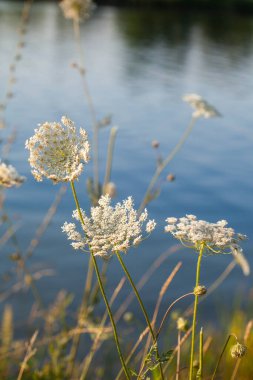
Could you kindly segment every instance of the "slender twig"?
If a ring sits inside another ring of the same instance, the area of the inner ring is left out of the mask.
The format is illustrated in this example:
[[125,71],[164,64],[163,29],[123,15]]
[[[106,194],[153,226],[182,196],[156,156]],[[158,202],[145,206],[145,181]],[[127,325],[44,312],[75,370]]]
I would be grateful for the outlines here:
[[107,153],[107,160],[106,165],[105,176],[103,186],[103,191],[104,193],[107,184],[109,183],[111,175],[112,164],[113,158],[113,154],[115,142],[117,131],[117,127],[112,127],[110,133],[108,148]]
[[195,295],[194,294],[193,292],[189,292],[191,293],[187,293],[181,296],[171,303],[167,310],[166,311],[163,317],[158,330],[156,335],[156,339],[158,339],[162,328],[169,314],[169,313],[175,304],[179,301],[191,295]]
[[[191,346],[190,363],[189,380],[193,380],[193,363],[194,357],[195,339],[195,335],[196,323],[198,304],[198,299],[199,297],[196,293],[195,295],[194,308],[192,326],[192,335]],[[204,249],[204,244],[202,244],[200,248],[199,254],[198,257],[196,272],[196,280],[195,286],[196,288],[199,284],[200,276],[200,270],[201,260],[203,255]]]
[[77,47],[79,58],[80,65],[79,70],[82,80],[84,93],[86,98],[90,113],[92,121],[93,127],[93,163],[94,161],[93,168],[93,172],[94,188],[96,195],[97,199],[99,195],[99,163],[98,140],[98,123],[95,109],[93,101],[87,81],[85,76],[84,57],[83,51],[81,43],[80,29],[80,25],[79,20],[73,20],[73,26],[75,38],[76,39]]
[[176,145],[173,149],[165,159],[157,168],[149,184],[138,211],[140,214],[148,202],[149,197],[161,173],[172,160],[185,142],[190,134],[194,126],[196,121],[196,117],[192,117],[192,118],[188,126],[185,131]]

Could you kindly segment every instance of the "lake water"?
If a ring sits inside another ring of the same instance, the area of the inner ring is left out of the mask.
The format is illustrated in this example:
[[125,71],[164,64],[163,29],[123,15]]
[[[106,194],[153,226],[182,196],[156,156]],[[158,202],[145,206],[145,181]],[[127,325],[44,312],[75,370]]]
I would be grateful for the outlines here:
[[[239,232],[247,234],[249,238],[244,244],[245,255],[253,265],[253,204],[252,200],[253,180],[253,130],[253,17],[229,14],[176,12],[165,10],[119,9],[111,7],[96,8],[90,19],[80,27],[88,81],[98,116],[113,115],[113,124],[119,126],[112,175],[112,179],[117,185],[117,202],[131,194],[138,206],[155,168],[156,152],[151,147],[151,140],[160,140],[160,153],[164,156],[174,147],[190,121],[191,108],[181,100],[183,93],[198,92],[219,110],[223,117],[209,120],[199,120],[184,146],[163,174],[161,195],[147,207],[151,217],[156,219],[158,226],[153,235],[138,248],[131,250],[125,259],[134,279],[138,280],[159,255],[176,243],[163,232],[166,216],[179,217],[189,213],[212,222],[225,218]],[[71,22],[65,20],[56,4],[36,3],[32,8],[24,49],[15,74],[17,81],[13,88],[14,96],[10,101],[5,113],[7,129],[2,132],[3,139],[15,128],[18,135],[7,158],[28,179],[21,188],[7,190],[5,206],[10,217],[18,222],[17,238],[22,249],[26,248],[59,189],[47,181],[38,184],[31,175],[23,142],[32,135],[38,122],[59,120],[62,115],[67,115],[91,134],[91,121],[78,74],[71,66],[77,59]],[[44,301],[52,301],[59,290],[63,288],[75,294],[74,307],[80,299],[85,279],[88,257],[72,250],[60,228],[66,219],[70,221],[74,202],[68,189],[49,228],[44,235],[29,264],[31,268],[53,268],[56,276],[43,278],[38,282]],[[163,310],[173,298],[191,290],[193,286],[196,255],[184,249],[170,257],[152,277],[143,290],[143,297],[150,310],[154,307],[160,287],[178,261],[182,259],[183,265],[164,300]],[[17,27],[20,19],[21,3],[0,1],[0,96],[5,96],[9,66],[12,61],[17,39]],[[208,313],[212,305],[218,308],[220,301],[226,299],[230,309],[236,293],[249,289],[252,283],[252,276],[244,277],[238,266],[219,290],[203,304],[202,313]],[[231,261],[231,256],[211,256],[203,259],[202,282],[208,287]],[[31,304],[30,293],[17,293],[9,299],[21,319],[26,317]],[[111,261],[108,272],[108,294],[123,275],[116,260]],[[90,164],[77,186],[82,208],[88,209],[89,203],[85,190],[85,179],[92,173]],[[109,129],[102,129],[100,136],[100,169],[103,176]],[[12,267],[7,256],[14,251],[10,243],[2,248],[1,270],[3,274]],[[163,180],[169,172],[176,176],[174,183]],[[119,297],[119,303],[130,291],[126,285]]]

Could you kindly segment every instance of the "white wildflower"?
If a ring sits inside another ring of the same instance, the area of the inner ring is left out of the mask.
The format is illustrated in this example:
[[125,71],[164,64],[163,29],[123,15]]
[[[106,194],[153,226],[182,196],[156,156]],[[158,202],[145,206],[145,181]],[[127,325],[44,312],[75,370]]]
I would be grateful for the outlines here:
[[0,186],[7,188],[13,187],[14,186],[18,187],[19,186],[24,182],[26,178],[24,176],[20,176],[15,168],[11,165],[7,165],[4,163],[0,163]]
[[94,6],[92,1],[90,0],[62,0],[59,4],[64,14],[64,18],[71,19],[77,21],[83,20],[89,17],[91,11],[93,7]]
[[247,236],[235,233],[234,229],[226,227],[228,221],[222,220],[215,223],[210,223],[202,220],[198,220],[194,215],[186,215],[186,217],[177,219],[175,218],[167,218],[168,225],[165,227],[165,231],[170,233],[184,244],[188,245],[198,250],[203,245],[212,252],[217,253],[230,253],[236,249],[240,249],[238,242]]
[[46,122],[35,129],[35,134],[30,139],[26,141],[26,148],[30,150],[30,154],[29,161],[32,168],[33,168],[32,173],[37,181],[42,181],[44,177],[50,179],[55,183],[73,181],[79,177],[83,170],[84,164],[89,161],[89,146],[86,131],[80,127],[79,134],[77,132],[74,123],[69,119],[63,116],[61,120],[62,124],[54,122],[52,123]]
[[221,116],[219,112],[211,105],[199,95],[192,93],[193,94],[188,94],[184,95],[182,99],[186,102],[190,104],[194,110],[193,115],[193,117],[197,118],[201,117],[208,118],[214,117]]
[[[111,200],[109,196],[105,195],[100,198],[98,202],[98,206],[91,208],[91,215],[89,218],[82,209],[81,211],[84,224],[80,221],[78,210],[73,211],[73,218],[79,222],[84,233],[82,237],[77,231],[75,223],[69,223],[65,222],[62,229],[67,235],[69,239],[73,241],[72,246],[76,249],[91,250],[95,255],[107,258],[117,251],[122,251],[126,252],[130,247],[138,244],[143,240],[142,235],[142,228],[147,216],[147,210],[138,217],[137,211],[134,209],[133,199],[129,197],[121,203],[117,203],[114,208],[111,205]],[[146,225],[146,229],[151,232],[155,225],[155,221],[149,221]]]

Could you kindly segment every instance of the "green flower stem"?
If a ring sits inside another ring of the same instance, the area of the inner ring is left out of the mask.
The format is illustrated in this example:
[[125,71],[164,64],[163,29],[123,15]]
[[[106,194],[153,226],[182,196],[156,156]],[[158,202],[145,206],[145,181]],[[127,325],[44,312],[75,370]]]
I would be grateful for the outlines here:
[[[192,330],[191,350],[190,359],[190,365],[189,380],[193,380],[193,363],[194,357],[195,339],[196,321],[198,305],[198,300],[199,296],[195,294],[194,309],[193,315]],[[199,253],[197,264],[196,273],[196,282],[195,286],[196,288],[199,284],[200,274],[200,269],[201,261],[203,254],[204,248],[204,244],[202,244],[200,248]]]
[[[132,287],[137,298],[147,323],[150,333],[152,337],[153,343],[154,345],[158,345],[157,344],[156,336],[151,325],[151,323],[144,305],[142,300],[136,287],[127,268],[126,267],[121,256],[119,252],[116,252],[116,254],[121,265]],[[164,377],[161,363],[159,363],[161,378],[162,379],[164,380]]]
[[100,275],[96,260],[96,259],[93,253],[91,252],[92,257],[95,270],[100,288],[108,312],[111,322],[113,328],[114,336],[118,352],[122,365],[123,368],[127,379],[130,380],[130,378],[120,347],[116,327],[111,309],[105,293],[102,281]]
[[[93,253],[91,252],[92,261],[94,266],[98,281],[101,292],[107,309],[108,314],[110,318],[113,330],[115,341],[120,359],[127,379],[130,380],[130,377],[128,373],[127,369],[121,350],[118,337],[116,326],[110,306],[106,296],[103,284],[101,278],[96,260],[96,259]],[[80,219],[81,222],[84,226],[84,220],[81,211],[80,206],[76,192],[74,183],[75,182],[71,181],[71,186],[73,194],[73,195],[76,205]]]

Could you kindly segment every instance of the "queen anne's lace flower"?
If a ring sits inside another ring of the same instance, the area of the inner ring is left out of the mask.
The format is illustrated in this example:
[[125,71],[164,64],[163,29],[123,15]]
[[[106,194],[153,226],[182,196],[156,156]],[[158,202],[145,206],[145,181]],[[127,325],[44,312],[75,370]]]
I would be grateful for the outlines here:
[[194,108],[193,117],[197,118],[201,117],[208,118],[214,117],[221,116],[219,112],[211,105],[199,95],[192,93],[194,94],[187,94],[183,96],[183,100],[188,103]]
[[[110,196],[106,195],[101,197],[98,203],[98,206],[91,208],[91,215],[89,218],[82,209],[81,209],[84,224],[81,223],[77,209],[73,213],[73,218],[79,221],[84,232],[84,236],[77,232],[75,223],[69,223],[65,222],[62,229],[67,235],[69,240],[73,240],[71,244],[75,249],[91,250],[94,255],[101,256],[105,258],[109,257],[114,253],[120,251],[126,252],[130,247],[130,246],[139,244],[142,239],[142,227],[148,216],[146,210],[138,217],[137,211],[132,207],[134,206],[132,198],[129,197],[121,203],[117,203],[115,207],[110,206],[111,201]],[[146,229],[150,232],[154,229],[155,225],[154,221],[149,221],[146,226]]]
[[59,4],[64,14],[65,18],[70,19],[72,19],[78,21],[83,20],[89,17],[93,4],[91,0],[62,0]]
[[24,176],[20,176],[15,168],[11,165],[7,165],[4,163],[0,163],[0,186],[8,188],[15,186],[17,187],[21,185],[25,180],[26,179]]
[[80,128],[79,135],[77,132],[73,122],[69,119],[63,116],[61,120],[62,124],[46,122],[35,129],[35,134],[30,139],[26,141],[26,148],[30,150],[30,156],[29,160],[30,164],[33,169],[32,173],[37,181],[42,181],[44,177],[51,179],[54,183],[67,182],[77,179],[80,175],[83,169],[85,163],[89,162],[89,145],[86,132],[84,129]]
[[166,220],[168,224],[165,228],[165,232],[170,232],[174,237],[178,239],[184,244],[184,243],[198,250],[203,245],[212,252],[217,253],[229,253],[236,248],[240,250],[239,241],[243,240],[247,237],[244,235],[235,233],[234,229],[226,227],[228,221],[222,220],[215,223],[211,223],[201,220],[197,220],[196,216],[192,215],[186,215],[186,217],[178,218],[167,218]]

